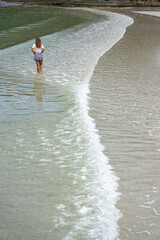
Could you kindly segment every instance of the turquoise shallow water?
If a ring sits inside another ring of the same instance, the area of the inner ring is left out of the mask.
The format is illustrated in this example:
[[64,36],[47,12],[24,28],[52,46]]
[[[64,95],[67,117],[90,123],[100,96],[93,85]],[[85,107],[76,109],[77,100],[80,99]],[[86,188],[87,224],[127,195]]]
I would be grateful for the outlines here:
[[74,11],[71,15],[69,10],[64,10],[62,15],[62,10],[58,9],[42,8],[31,8],[14,7],[10,8],[0,8],[0,22],[4,24],[0,24],[0,30],[1,44],[0,49],[1,49],[15,45],[19,43],[25,42],[28,40],[33,39],[37,36],[42,36],[46,35],[66,29],[73,26],[78,25],[92,21],[94,17],[96,21],[97,20],[95,15],[93,18],[93,14],[86,15],[78,11]]
[[[121,215],[115,204],[119,195],[117,191],[117,178],[113,172],[107,157],[103,152],[104,148],[101,142],[94,120],[88,115],[89,105],[88,101],[89,87],[89,82],[99,58],[117,42],[123,35],[127,26],[133,23],[132,19],[121,15],[91,10],[84,10],[25,8],[1,8],[1,27],[0,76],[1,91],[0,96],[1,105],[0,109],[1,159],[1,215],[0,222],[2,239],[12,240],[23,239],[73,239],[115,239],[118,235],[118,227],[117,222]],[[31,48],[36,35],[40,35],[46,50],[44,54],[44,71],[43,75],[37,75]]]

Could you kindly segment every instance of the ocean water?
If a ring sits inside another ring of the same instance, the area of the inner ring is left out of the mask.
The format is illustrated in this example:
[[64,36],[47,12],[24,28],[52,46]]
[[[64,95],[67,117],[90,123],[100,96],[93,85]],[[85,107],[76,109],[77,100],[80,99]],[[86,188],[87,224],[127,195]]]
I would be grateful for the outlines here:
[[[49,239],[64,240],[97,239],[109,240],[118,238],[118,226],[117,222],[121,215],[120,210],[115,206],[119,196],[117,178],[104,152],[104,147],[101,143],[100,137],[93,118],[89,114],[89,99],[88,99],[90,80],[99,58],[115,44],[124,35],[127,26],[132,25],[133,21],[130,17],[117,14],[85,9],[81,10],[38,8],[7,8],[0,8],[1,23],[0,32],[1,37],[0,64],[0,83],[1,87],[0,94],[0,130],[1,142],[0,146],[1,156],[1,172],[0,176],[1,188],[1,198],[0,202],[1,210],[0,224],[1,240]],[[46,50],[44,54],[44,74],[37,74],[31,51],[31,47],[37,34],[41,37]]]

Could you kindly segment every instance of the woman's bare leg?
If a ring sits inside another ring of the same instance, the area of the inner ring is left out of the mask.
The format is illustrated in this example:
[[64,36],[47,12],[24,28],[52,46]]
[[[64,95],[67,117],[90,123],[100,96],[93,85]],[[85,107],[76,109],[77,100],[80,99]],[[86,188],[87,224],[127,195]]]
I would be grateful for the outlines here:
[[37,72],[40,73],[40,65],[39,61],[36,61],[37,68]]
[[42,68],[43,60],[41,60],[39,61],[40,67],[40,71],[42,74]]

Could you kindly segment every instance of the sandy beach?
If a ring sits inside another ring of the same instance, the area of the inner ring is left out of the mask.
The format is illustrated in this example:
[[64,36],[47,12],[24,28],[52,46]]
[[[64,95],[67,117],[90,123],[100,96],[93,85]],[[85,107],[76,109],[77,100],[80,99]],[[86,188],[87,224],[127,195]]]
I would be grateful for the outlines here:
[[134,11],[135,13],[147,15],[158,17],[160,17],[160,11],[156,11],[156,9],[152,11]]
[[[159,227],[160,221],[159,217],[160,213],[159,203],[159,191],[160,187],[159,182],[159,136],[159,98],[157,90],[160,88],[159,79],[160,74],[159,69],[160,64],[159,25],[159,18],[141,14],[147,14],[160,17],[159,11],[137,11],[134,14],[135,9],[115,10],[120,13],[126,14],[134,19],[134,24],[128,27],[125,35],[114,47],[101,58],[95,70],[91,83],[92,98],[98,101],[92,101],[92,115],[96,119],[96,123],[102,137],[102,142],[106,149],[105,154],[110,157],[110,162],[116,174],[119,178],[119,189],[122,194],[117,205],[122,214],[122,218],[118,222],[120,229],[119,239],[140,240],[158,240],[160,235]],[[100,104],[104,107],[99,108]]]

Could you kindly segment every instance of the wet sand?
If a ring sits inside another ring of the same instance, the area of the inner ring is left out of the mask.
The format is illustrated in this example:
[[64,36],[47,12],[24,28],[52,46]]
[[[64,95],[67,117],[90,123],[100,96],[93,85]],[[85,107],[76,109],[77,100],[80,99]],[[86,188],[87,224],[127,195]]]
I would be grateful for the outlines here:
[[147,15],[158,17],[160,17],[160,11],[134,11],[135,13]]
[[105,153],[110,159],[110,163],[113,167],[115,175],[119,177],[119,190],[122,194],[116,208],[120,209],[122,216],[119,222],[119,238],[122,240],[148,240],[146,239],[158,240],[160,235],[159,224],[160,226],[160,209],[159,205],[160,185],[159,171],[160,147],[160,112],[159,107],[160,99],[159,95],[160,87],[160,44],[159,42],[160,30],[159,26],[160,22],[159,18],[142,15],[132,12],[134,9],[118,9],[113,11],[129,15],[134,19],[134,24],[128,27],[125,35],[117,44],[100,59],[93,76],[91,80],[91,99],[90,103],[91,109],[90,113],[96,120],[96,124],[102,138],[102,143],[106,148]]

